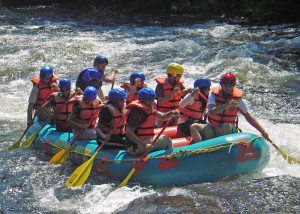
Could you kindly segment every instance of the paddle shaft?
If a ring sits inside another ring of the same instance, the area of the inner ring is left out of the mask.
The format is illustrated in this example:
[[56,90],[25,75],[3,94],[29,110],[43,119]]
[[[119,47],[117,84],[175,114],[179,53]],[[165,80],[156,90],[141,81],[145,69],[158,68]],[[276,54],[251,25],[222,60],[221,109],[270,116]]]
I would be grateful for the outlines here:
[[[148,153],[147,149],[144,154],[140,157],[138,161],[125,179],[121,182],[117,188],[118,188],[122,187],[126,185],[138,166],[143,160],[147,155]],[[160,136],[170,123],[171,122],[173,118],[170,118],[164,126],[159,133],[155,138],[150,145],[153,145],[157,140]]]
[[[69,188],[70,187],[79,186],[83,185],[86,180],[88,177],[92,168],[94,159],[95,159],[99,152],[106,143],[108,141],[107,137],[102,143],[101,146],[99,146],[93,156],[88,160],[82,164],[74,171],[70,177],[66,182],[66,186]],[[118,126],[116,126],[110,131],[109,136],[111,136],[113,132]],[[122,120],[124,120],[128,113],[126,113],[122,116]]]
[[[155,139],[152,141],[150,145],[153,146],[155,142],[156,142],[163,132],[167,127],[170,123],[172,121],[173,117],[169,119],[161,130],[158,135],[156,135]],[[148,153],[147,149],[143,155],[142,155],[138,161],[135,166],[137,166],[144,158]],[[135,168],[137,167],[133,167]]]

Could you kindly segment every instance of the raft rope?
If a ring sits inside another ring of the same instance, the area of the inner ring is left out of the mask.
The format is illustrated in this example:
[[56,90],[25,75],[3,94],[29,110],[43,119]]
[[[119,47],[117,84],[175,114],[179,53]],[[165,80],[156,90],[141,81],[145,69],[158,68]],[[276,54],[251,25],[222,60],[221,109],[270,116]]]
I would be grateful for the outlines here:
[[[246,146],[250,143],[251,143],[257,139],[262,138],[261,136],[258,136],[246,142],[242,141],[238,142],[228,142],[220,144],[197,149],[193,150],[181,150],[169,153],[168,155],[154,157],[146,158],[144,158],[148,160],[161,159],[165,159],[169,160],[175,157],[184,158],[185,158],[189,155],[194,155],[206,153],[213,152],[223,149],[228,148],[228,152],[229,154],[233,146],[237,146],[239,145]],[[109,160],[111,159],[96,158],[104,162],[131,162],[139,160],[139,158],[133,159],[119,159]],[[75,155],[78,154],[91,157],[92,155],[81,152],[76,151],[69,151]],[[60,148],[59,146],[55,145],[51,145],[60,149],[64,149],[65,148]],[[45,143],[51,144],[51,143],[43,141]]]

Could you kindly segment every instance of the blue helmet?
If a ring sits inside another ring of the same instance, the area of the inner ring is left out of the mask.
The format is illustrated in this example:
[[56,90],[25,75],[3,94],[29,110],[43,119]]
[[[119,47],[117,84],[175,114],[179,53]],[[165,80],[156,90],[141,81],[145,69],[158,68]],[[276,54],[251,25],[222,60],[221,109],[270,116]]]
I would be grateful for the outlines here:
[[97,56],[94,60],[94,65],[97,63],[104,64],[108,65],[108,61],[106,57],[101,56]]
[[118,88],[110,90],[109,94],[108,95],[109,102],[110,101],[116,102],[118,98],[119,99],[124,99],[122,100],[126,99],[126,94],[125,90],[120,88]]
[[143,73],[139,72],[135,72],[131,74],[130,77],[130,82],[133,86],[135,83],[135,79],[137,78],[141,78],[141,81],[145,81],[145,77]]
[[207,78],[203,79],[205,78],[198,78],[194,83],[194,88],[198,88],[197,87],[200,89],[202,87],[206,87],[211,86],[211,83],[209,79]]
[[82,76],[82,79],[86,81],[90,81],[94,79],[99,80],[99,81],[103,78],[103,74],[97,70],[93,68],[88,68],[88,70],[87,68]]
[[156,98],[156,94],[154,90],[150,88],[144,88],[140,90],[138,94],[138,99],[141,100],[145,98],[150,98],[154,99]]
[[62,78],[59,82],[59,83],[58,87],[61,88],[66,88],[70,89],[71,87],[71,80],[67,78]]
[[53,74],[53,69],[49,66],[43,66],[41,70],[40,71],[40,78],[47,79],[48,79],[52,78]]
[[88,86],[84,91],[83,97],[93,100],[95,100],[97,96],[97,92],[98,92],[96,88],[92,86]]

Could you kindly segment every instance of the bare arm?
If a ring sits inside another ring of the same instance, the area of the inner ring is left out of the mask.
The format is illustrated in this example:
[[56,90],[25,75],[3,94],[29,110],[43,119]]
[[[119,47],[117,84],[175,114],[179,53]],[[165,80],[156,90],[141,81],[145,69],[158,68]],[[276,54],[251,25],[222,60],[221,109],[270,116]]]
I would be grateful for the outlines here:
[[175,95],[180,93],[181,91],[182,90],[178,87],[175,87],[173,91],[173,92],[166,96],[163,96],[157,97],[157,101],[160,102],[158,103],[162,105],[166,103],[174,97]]
[[107,76],[103,76],[102,81],[104,81],[108,83],[112,83],[115,79],[115,77],[118,72],[117,68],[113,68],[109,77]]
[[78,108],[74,105],[73,106],[72,111],[67,120],[67,124],[68,122],[73,128],[81,130],[83,129],[87,129],[87,125],[84,125],[77,122],[75,120],[77,117],[78,112]]
[[257,122],[255,118],[252,117],[249,113],[245,113],[245,117],[246,119],[252,126],[260,131],[261,129],[263,137],[267,139],[269,138],[267,133],[261,125]]
[[101,87],[98,88],[98,93],[97,93],[101,101],[104,102],[105,100],[105,98]]
[[32,119],[33,111],[34,103],[30,103],[28,104],[27,115],[27,125],[30,126],[31,125],[33,121],[32,122],[33,117]]
[[125,133],[127,138],[134,143],[141,146],[142,147],[146,148],[146,146],[147,144],[134,133],[135,129],[130,127],[126,127],[126,133]]
[[226,103],[220,106],[216,107],[215,106],[214,104],[209,104],[208,107],[208,113],[211,115],[215,115],[225,110],[229,107],[232,107],[237,106],[237,102],[236,100],[232,100],[228,103]]
[[173,117],[179,116],[180,112],[179,114],[179,110],[174,110],[164,113],[158,111],[155,116],[156,118],[156,119],[160,120],[165,121],[169,120],[172,116]]

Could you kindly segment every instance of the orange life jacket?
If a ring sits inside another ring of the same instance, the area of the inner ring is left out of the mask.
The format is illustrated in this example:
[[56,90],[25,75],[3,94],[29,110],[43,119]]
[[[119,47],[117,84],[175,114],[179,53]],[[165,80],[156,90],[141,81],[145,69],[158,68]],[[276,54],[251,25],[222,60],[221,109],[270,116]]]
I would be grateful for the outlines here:
[[[182,91],[184,89],[183,84],[183,80],[184,79],[180,78],[178,83],[174,86],[171,85],[168,80],[167,77],[160,77],[155,79],[158,84],[162,84],[163,86],[163,96],[167,96],[172,93],[175,87],[179,87]],[[177,94],[176,95],[172,97],[169,101],[164,104],[159,104],[161,103],[157,102],[157,109],[158,111],[167,112],[175,109],[179,107],[179,102],[180,102],[183,95]]]
[[[139,102],[140,101],[134,101],[125,107],[131,111],[134,109],[138,108],[145,112],[147,116],[146,120],[137,128],[135,132],[138,137],[143,140],[148,139],[146,138],[153,137],[154,135],[155,122],[155,118],[156,110],[152,109],[151,109],[144,104]],[[127,113],[130,114],[130,113],[131,112]]]
[[65,104],[68,98],[66,99],[62,97],[61,96],[59,92],[55,93],[54,94],[55,103],[54,114],[54,118],[56,126],[56,129],[62,131],[71,131],[72,129],[72,127],[66,121],[72,111],[72,107],[75,100],[77,100],[75,97],[69,100],[70,101],[66,104]]
[[[143,84],[139,84],[136,91],[133,96],[130,100],[128,99],[126,100],[126,104],[128,104],[133,101],[138,100],[138,94],[139,90],[142,90],[140,89],[145,88],[145,85]],[[133,86],[130,82],[127,82],[123,83],[120,87],[125,89],[128,88],[130,92],[131,90],[132,89],[134,85]]]
[[78,99],[79,104],[79,108],[80,110],[78,117],[74,120],[77,122],[81,124],[88,124],[88,128],[90,128],[90,129],[95,127],[97,123],[98,115],[99,111],[99,107],[100,103],[98,99],[95,99],[92,105],[90,105],[86,104],[82,99],[83,99],[82,97],[79,101]]
[[[215,115],[208,115],[208,119],[211,124],[216,126],[220,126],[225,122],[231,123],[233,124],[235,123],[238,111],[237,107],[230,107]],[[212,89],[212,92],[215,96],[216,100],[216,107],[220,106],[231,101],[231,100],[235,100],[238,101],[240,97],[241,98],[243,94],[242,90],[235,88],[233,88],[232,96],[226,99],[224,98],[222,89],[221,87],[217,87]]]
[[198,94],[193,105],[188,105],[184,108],[179,108],[181,117],[184,121],[191,120],[203,120],[203,114],[206,108],[207,102]]
[[[123,113],[122,113],[115,107],[111,104],[106,104],[102,109],[106,106],[112,115],[112,119],[111,124],[113,124],[113,127],[107,125],[102,124],[103,127],[102,130],[105,134],[111,133],[109,132],[114,128],[114,130],[112,133],[112,135],[117,135],[121,134],[125,132],[125,121],[123,118]],[[116,127],[115,129],[114,127],[115,125]]]
[[43,84],[41,81],[39,76],[32,78],[31,81],[39,87],[39,92],[37,98],[37,99],[34,105],[34,109],[37,110],[41,109],[42,105],[49,101],[50,99],[50,95],[55,91],[51,88],[51,84],[57,82],[58,78],[56,75],[53,75],[52,79],[49,84]]

